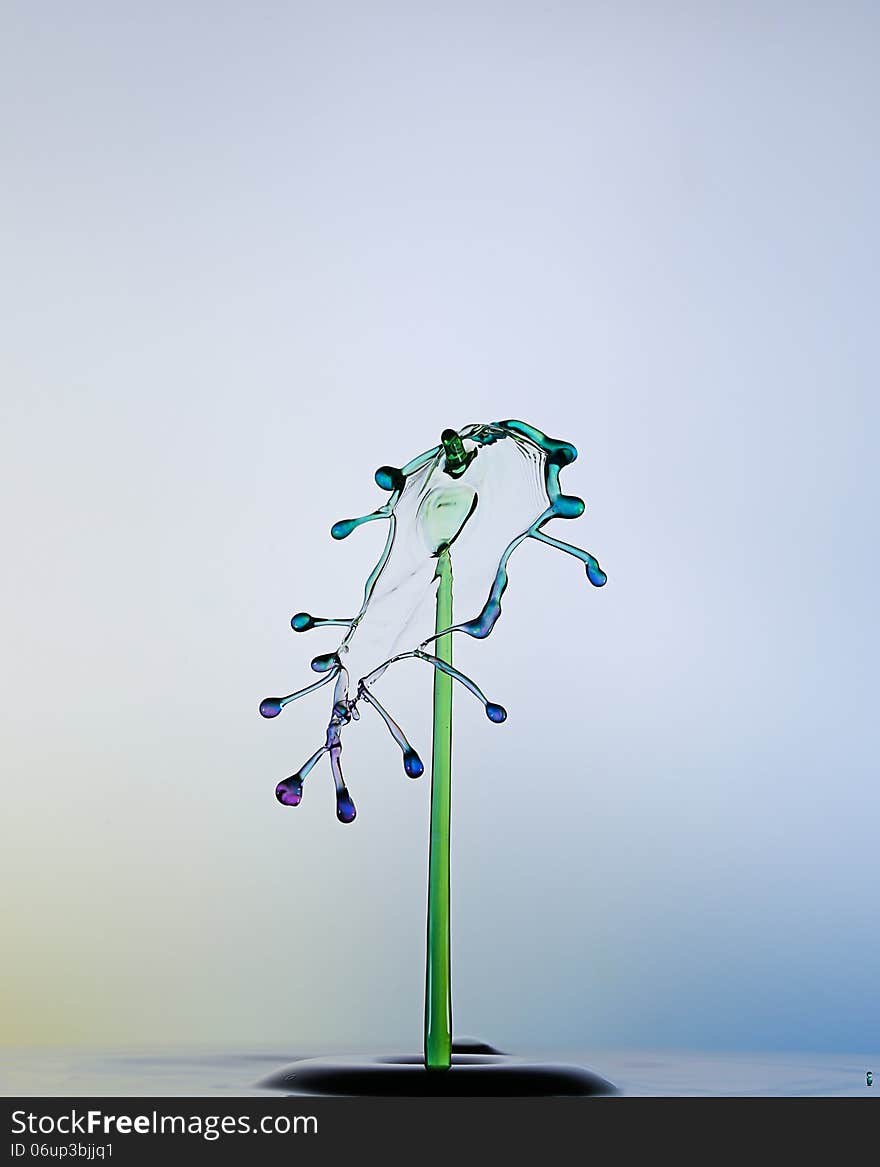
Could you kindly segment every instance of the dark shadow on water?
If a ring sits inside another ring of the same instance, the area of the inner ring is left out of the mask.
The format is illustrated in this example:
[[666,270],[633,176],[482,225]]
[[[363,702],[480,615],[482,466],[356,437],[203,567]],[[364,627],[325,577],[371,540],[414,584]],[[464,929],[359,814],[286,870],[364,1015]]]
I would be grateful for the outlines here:
[[452,1043],[452,1050],[453,1054],[472,1054],[503,1055],[505,1051],[500,1050],[480,1039],[471,1037],[456,1037]]
[[444,1071],[426,1071],[421,1056],[352,1057],[344,1059],[315,1058],[302,1060],[279,1070],[262,1081],[260,1085],[289,1093],[334,1096],[391,1097],[484,1097],[593,1096],[617,1093],[615,1087],[597,1074],[577,1066],[530,1063],[523,1059],[500,1054],[485,1043],[470,1040],[454,1043],[451,1069]]

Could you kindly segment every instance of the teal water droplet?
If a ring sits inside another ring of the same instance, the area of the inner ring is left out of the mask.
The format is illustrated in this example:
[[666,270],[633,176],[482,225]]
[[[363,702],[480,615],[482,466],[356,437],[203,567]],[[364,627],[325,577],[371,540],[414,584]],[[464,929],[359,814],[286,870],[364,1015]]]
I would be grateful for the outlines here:
[[583,513],[585,509],[585,503],[581,498],[574,496],[560,495],[556,501],[555,506],[556,513],[562,518],[573,519],[580,517]]
[[382,489],[390,492],[404,489],[406,482],[406,478],[400,469],[388,466],[384,466],[377,469],[374,476],[376,484]]
[[312,670],[316,672],[326,672],[332,669],[339,667],[340,663],[338,655],[334,652],[315,656],[310,663]]
[[291,627],[298,632],[302,632],[310,629],[314,626],[315,620],[310,614],[303,612],[295,614],[291,619]]
[[548,456],[548,462],[556,467],[561,468],[574,462],[577,458],[577,449],[571,443],[557,443],[556,448]]

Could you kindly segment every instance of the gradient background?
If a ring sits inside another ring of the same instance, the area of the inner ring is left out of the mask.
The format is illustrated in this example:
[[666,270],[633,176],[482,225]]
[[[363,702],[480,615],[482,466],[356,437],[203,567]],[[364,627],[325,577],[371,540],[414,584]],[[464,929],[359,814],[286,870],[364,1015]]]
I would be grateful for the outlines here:
[[[336,546],[328,526],[381,500],[371,472],[434,445],[442,427],[520,416],[581,449],[565,482],[589,503],[585,518],[557,533],[593,550],[610,576],[604,591],[589,589],[578,564],[533,545],[516,554],[504,618],[489,642],[458,644],[458,658],[511,713],[496,729],[470,698],[458,699],[453,835],[455,1028],[498,1043],[863,1051],[879,1046],[876,491],[878,240],[878,9],[874,3],[80,3],[5,4],[1,37],[4,603],[1,1037],[9,1043],[260,1042],[322,1045],[420,1044],[428,786],[405,779],[396,749],[373,718],[350,729],[345,760],[359,820],[341,828],[323,767],[297,812],[278,807],[272,787],[312,750],[327,714],[323,694],[267,724],[257,714],[258,699],[308,682],[307,660],[337,638],[291,634],[290,613],[351,608],[383,533],[370,527]],[[390,701],[427,756],[429,675]]]

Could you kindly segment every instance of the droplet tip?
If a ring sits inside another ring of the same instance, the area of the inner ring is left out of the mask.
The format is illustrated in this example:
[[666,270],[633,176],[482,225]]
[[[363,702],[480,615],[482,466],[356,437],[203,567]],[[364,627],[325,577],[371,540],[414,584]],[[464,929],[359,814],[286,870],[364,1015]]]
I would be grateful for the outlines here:
[[310,663],[311,669],[315,672],[321,673],[326,672],[339,665],[339,659],[336,653],[329,653],[316,656]]
[[424,766],[418,754],[413,750],[409,750],[404,753],[404,758],[403,762],[405,771],[408,776],[414,779],[420,777],[424,771]]
[[374,477],[376,484],[382,489],[390,492],[403,489],[407,480],[400,469],[388,466],[382,466],[376,470]]
[[356,808],[346,788],[338,794],[336,811],[337,817],[340,822],[346,824],[350,823],[356,818]]
[[294,776],[278,783],[275,791],[277,800],[283,805],[290,806],[295,806],[300,803],[302,796],[302,781],[298,777]]
[[341,540],[347,537],[353,531],[356,524],[351,520],[341,520],[333,524],[330,530],[331,537],[335,540]]
[[607,581],[607,574],[597,565],[586,564],[586,573],[589,580],[594,587],[603,587]]

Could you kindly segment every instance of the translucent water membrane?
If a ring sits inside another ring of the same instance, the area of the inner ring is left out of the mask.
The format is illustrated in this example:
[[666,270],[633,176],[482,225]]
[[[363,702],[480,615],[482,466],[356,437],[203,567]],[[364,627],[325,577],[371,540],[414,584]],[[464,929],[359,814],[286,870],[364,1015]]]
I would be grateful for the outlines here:
[[[578,456],[574,445],[551,438],[522,421],[510,420],[444,431],[438,444],[400,467],[380,466],[374,480],[387,496],[373,511],[334,523],[331,537],[342,541],[365,525],[379,524],[385,528],[384,544],[367,577],[357,607],[345,615],[297,611],[290,621],[294,633],[337,626],[346,630],[335,650],[318,653],[310,664],[318,678],[283,697],[268,697],[259,705],[263,717],[274,718],[288,705],[321,688],[332,689],[332,702],[324,741],[296,772],[276,785],[276,796],[283,805],[298,806],[309,771],[327,754],[336,790],[337,817],[346,824],[356,818],[355,806],[344,780],[341,759],[343,730],[367,708],[382,720],[401,753],[404,772],[413,779],[424,773],[424,763],[394,715],[381,700],[381,679],[390,667],[432,668],[482,703],[489,721],[500,724],[507,717],[503,705],[483,693],[478,683],[455,668],[445,646],[456,631],[480,640],[490,635],[500,618],[514,552],[528,538],[579,560],[591,585],[602,587],[607,578],[593,555],[544,530],[553,519],[573,520],[584,514],[584,500],[563,492],[560,472]],[[443,628],[436,623],[441,588],[446,587],[451,598],[453,577],[455,614]]]

